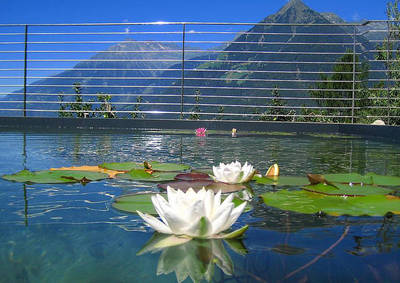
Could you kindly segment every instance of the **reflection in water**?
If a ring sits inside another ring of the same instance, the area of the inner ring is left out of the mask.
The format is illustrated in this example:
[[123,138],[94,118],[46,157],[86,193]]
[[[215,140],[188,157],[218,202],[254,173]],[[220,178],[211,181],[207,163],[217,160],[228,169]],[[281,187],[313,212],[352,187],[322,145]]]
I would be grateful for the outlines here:
[[[149,249],[147,255],[129,260],[151,234],[137,215],[122,213],[111,208],[113,197],[126,193],[145,191],[159,192],[157,185],[108,179],[83,185],[77,184],[43,185],[39,184],[24,185],[0,179],[1,188],[0,193],[0,241],[5,244],[0,247],[0,277],[6,282],[127,282],[167,282],[192,278],[197,280],[210,278],[214,281],[261,281],[276,282],[319,255],[338,239],[343,232],[343,227],[348,225],[352,228],[346,238],[336,247],[310,267],[288,278],[296,282],[304,278],[314,282],[363,281],[400,282],[400,218],[396,215],[389,217],[336,217],[321,215],[304,215],[268,207],[256,197],[251,202],[253,209],[240,217],[237,225],[249,224],[250,228],[246,235],[246,245],[249,252],[238,242],[218,241],[192,241],[174,246],[160,246],[156,249]],[[186,163],[195,168],[208,168],[220,162],[247,161],[264,173],[276,161],[279,165],[283,176],[303,176],[307,173],[369,172],[400,176],[400,145],[360,138],[336,137],[320,138],[303,135],[280,136],[274,135],[256,137],[241,135],[237,138],[211,135],[202,140],[192,135],[172,135],[136,133],[82,133],[59,132],[53,133],[3,133],[0,144],[4,150],[0,152],[0,175],[13,173],[23,169],[36,170],[75,165],[95,165],[105,162],[156,160],[163,162]],[[282,188],[251,183],[255,196]],[[227,245],[236,252],[225,250]]]
[[400,217],[386,216],[381,221],[381,225],[377,224],[375,229],[371,229],[371,227],[365,226],[366,228],[361,231],[363,233],[358,233],[352,237],[354,238],[355,245],[352,249],[347,251],[351,254],[358,256],[367,256],[382,253],[398,252],[400,248]]
[[[203,240],[177,237],[173,235],[169,235],[154,233],[152,237],[137,254],[142,255],[148,253],[153,253],[161,251],[157,267],[157,275],[165,275],[174,272],[178,282],[182,282],[189,277],[194,282],[198,282],[204,279],[208,281],[212,281],[214,274],[214,267],[216,264],[223,273],[230,276],[233,275],[233,262],[225,248],[222,239]],[[234,250],[241,254],[246,250],[243,244],[240,240],[230,240],[225,242]]]

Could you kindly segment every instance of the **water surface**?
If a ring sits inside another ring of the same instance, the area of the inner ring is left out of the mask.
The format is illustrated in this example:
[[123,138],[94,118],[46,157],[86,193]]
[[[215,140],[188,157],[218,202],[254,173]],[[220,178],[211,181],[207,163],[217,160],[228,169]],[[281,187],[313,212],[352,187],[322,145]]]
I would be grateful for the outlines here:
[[[254,209],[242,215],[234,226],[251,225],[242,243],[231,243],[236,249],[221,241],[193,241],[186,245],[143,255],[136,255],[154,233],[137,216],[114,210],[111,206],[114,197],[138,191],[158,191],[156,184],[142,183],[111,179],[86,184],[32,185],[9,182],[0,178],[0,279],[5,282],[168,282],[204,276],[215,282],[273,282],[277,281],[298,282],[320,282],[325,279],[334,282],[400,282],[400,217],[330,217],[298,214],[268,207],[256,197],[252,202]],[[96,165],[105,162],[116,162],[154,160],[188,164],[195,168],[210,168],[220,162],[247,161],[263,172],[274,163],[280,164],[281,175],[303,176],[308,173],[369,172],[400,176],[400,145],[389,142],[358,137],[293,135],[228,136],[218,135],[201,138],[193,136],[138,132],[133,133],[45,132],[29,132],[7,131],[0,133],[0,174],[11,174],[26,168],[33,171],[65,166]],[[251,184],[256,195],[278,188]]]

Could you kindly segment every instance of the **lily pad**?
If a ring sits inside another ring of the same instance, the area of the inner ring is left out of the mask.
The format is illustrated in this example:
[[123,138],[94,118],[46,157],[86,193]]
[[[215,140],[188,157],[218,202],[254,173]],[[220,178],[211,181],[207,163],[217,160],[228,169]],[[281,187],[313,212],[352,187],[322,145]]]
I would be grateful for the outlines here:
[[32,172],[28,170],[23,170],[11,175],[3,175],[2,178],[11,181],[30,183],[52,184],[61,183],[74,183],[78,182],[85,183],[92,181],[104,179],[108,178],[108,174],[97,172],[84,171],[70,170],[50,170],[38,171]]
[[212,180],[210,176],[209,175],[205,173],[196,172],[193,172],[189,173],[184,173],[176,175],[175,179],[178,180],[187,181],[204,180]]
[[292,211],[307,214],[314,214],[319,212],[323,212],[329,215],[336,216],[344,215],[359,216],[367,215],[372,216],[382,216],[389,212],[396,214],[400,214],[400,198],[389,195],[371,195],[359,197],[352,197],[330,196],[303,190],[295,191],[281,190],[277,192],[268,192],[261,195],[266,205],[284,210]]
[[[120,171],[130,171],[134,169],[144,169],[144,163],[142,162],[123,162],[121,163],[104,163],[99,165],[99,167],[106,169]],[[162,163],[155,161],[149,161],[151,162],[146,162],[151,165],[152,169],[155,171],[167,171],[171,172],[172,171],[176,172],[183,171],[190,169],[190,166],[184,164],[166,163]]]
[[375,186],[367,185],[353,185],[337,183],[325,184],[320,183],[320,184],[305,186],[304,189],[314,192],[328,195],[345,196],[357,196],[376,195],[381,194],[383,195],[388,194],[394,191],[393,189],[389,189]]
[[123,173],[125,172],[121,171],[110,170],[102,168],[101,168],[97,166],[91,166],[86,165],[82,166],[78,166],[66,167],[54,168],[50,168],[50,170],[54,171],[58,170],[65,171],[87,171],[96,172],[105,173],[107,174],[109,178],[115,178],[116,174]]
[[343,173],[338,174],[327,174],[323,175],[326,181],[330,182],[341,183],[355,183],[362,184],[360,183],[372,185],[373,184],[373,180],[371,176],[363,176],[357,173]]
[[174,180],[174,179],[177,174],[172,172],[153,172],[151,173],[147,172],[143,169],[133,169],[126,173],[121,174],[117,174],[117,178],[125,179],[130,180],[136,181],[155,182],[171,181]]
[[400,177],[392,176],[379,175],[374,173],[369,173],[365,175],[361,175],[356,173],[350,173],[346,174],[329,174],[323,175],[326,181],[330,182],[341,183],[366,184],[370,185],[383,186],[400,186]]
[[[156,193],[136,193],[132,194],[125,195],[115,198],[113,204],[112,202],[112,207],[118,210],[131,213],[136,213],[137,210],[143,213],[151,214],[156,216],[157,214],[152,203],[151,198]],[[235,197],[232,202],[237,206],[243,203],[243,201]],[[248,203],[244,211],[246,212],[251,210],[253,208]],[[165,193],[161,194],[164,198],[167,198]]]
[[280,186],[303,186],[309,184],[309,180],[305,177],[289,176],[269,177],[262,176],[262,177],[256,175],[252,178],[259,184],[273,185]]
[[178,181],[161,184],[158,185],[159,188],[166,190],[168,186],[172,187],[172,188],[181,190],[185,192],[186,191],[190,188],[197,192],[198,191],[202,189],[203,187],[207,189],[213,190],[215,192],[221,191],[223,193],[227,193],[239,191],[246,188],[244,185],[238,184],[229,184],[218,182],[207,180],[198,180],[194,181]]
[[380,186],[400,186],[400,177],[392,176],[379,175],[374,173],[369,173],[365,175],[368,177],[372,177],[373,181],[373,184]]

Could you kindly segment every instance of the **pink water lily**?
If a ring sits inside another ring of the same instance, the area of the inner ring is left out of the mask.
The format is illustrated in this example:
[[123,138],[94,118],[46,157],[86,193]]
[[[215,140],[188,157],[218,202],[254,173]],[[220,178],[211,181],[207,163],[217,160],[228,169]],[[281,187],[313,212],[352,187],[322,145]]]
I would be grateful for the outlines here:
[[207,129],[205,128],[197,128],[196,131],[196,136],[202,137],[206,136],[206,133]]
[[221,192],[215,193],[211,190],[207,190],[203,189],[197,192],[190,188],[186,193],[180,190],[176,190],[168,186],[167,191],[168,201],[158,194],[152,197],[152,202],[156,211],[160,217],[160,220],[153,216],[136,211],[140,217],[151,227],[158,232],[166,234],[184,235],[193,238],[230,238],[240,236],[247,228],[247,226],[229,234],[223,235],[220,233],[230,228],[236,221],[246,206],[246,201],[236,207],[233,202],[234,194],[231,194],[221,203]]

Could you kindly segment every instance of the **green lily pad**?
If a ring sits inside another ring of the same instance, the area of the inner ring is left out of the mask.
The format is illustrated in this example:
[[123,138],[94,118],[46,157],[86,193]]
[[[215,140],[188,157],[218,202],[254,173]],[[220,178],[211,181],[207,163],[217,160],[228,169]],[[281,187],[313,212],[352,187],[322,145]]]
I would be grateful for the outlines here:
[[308,178],[304,177],[288,176],[270,177],[266,177],[264,176],[260,177],[256,175],[252,179],[256,181],[256,183],[269,185],[284,186],[303,186],[309,184]]
[[374,173],[369,173],[364,176],[356,173],[350,173],[346,174],[329,174],[323,175],[326,181],[330,182],[341,183],[349,183],[364,184],[380,186],[400,186],[400,177],[379,175]]
[[268,192],[261,195],[266,205],[284,210],[292,211],[307,214],[314,214],[322,211],[323,212],[329,215],[336,216],[344,215],[359,216],[365,215],[374,216],[382,216],[389,212],[396,214],[400,214],[400,198],[388,195],[371,195],[359,197],[353,197],[331,196],[311,192],[303,190],[295,191],[281,190],[277,192]]
[[368,177],[372,177],[373,181],[373,185],[374,184],[378,186],[400,186],[400,177],[392,176],[388,176],[380,175],[373,173],[369,173],[365,175]]
[[314,192],[328,195],[345,196],[357,196],[376,195],[381,194],[383,195],[388,194],[394,191],[393,189],[389,189],[375,186],[367,185],[359,185],[361,184],[353,185],[337,183],[325,184],[319,183],[321,184],[311,185],[305,186],[304,189]]
[[[104,163],[99,165],[99,167],[106,169],[120,171],[130,171],[134,169],[144,169],[144,163],[142,162],[123,162],[121,163]],[[148,162],[152,167],[153,170],[158,171],[176,171],[174,172],[184,171],[190,169],[190,166],[184,164],[166,163],[162,163],[155,161],[152,161]]]
[[85,183],[92,181],[104,179],[108,178],[108,174],[96,172],[87,171],[65,170],[48,170],[32,172],[28,170],[23,170],[11,175],[3,175],[2,178],[11,181],[29,183],[53,184],[60,183],[74,183],[78,182]]
[[372,185],[373,184],[373,180],[371,176],[363,176],[357,173],[341,173],[339,174],[325,174],[323,175],[326,181],[330,182],[341,183],[360,183]]
[[[151,196],[156,195],[153,193],[137,193],[125,195],[115,198],[113,204],[112,202],[112,207],[118,210],[131,213],[136,213],[137,210],[143,213],[151,214],[153,215],[157,215],[151,200]],[[162,195],[165,197],[167,194]]]
[[117,178],[125,179],[130,180],[136,181],[155,182],[171,181],[174,180],[174,179],[177,174],[172,172],[157,172],[149,173],[147,172],[143,169],[133,169],[126,173],[121,174],[117,174]]
[[[136,213],[136,211],[141,211],[139,212],[155,215],[157,215],[151,200],[151,196],[155,195],[155,193],[134,193],[136,194],[131,194],[120,196],[114,199],[114,202],[112,203],[112,207],[118,210],[131,213]],[[235,197],[232,202],[237,206],[243,203],[243,200]],[[246,212],[250,211],[253,207],[251,205],[247,204],[244,210]],[[164,193],[159,195],[163,196],[166,200],[167,196],[168,195]]]

